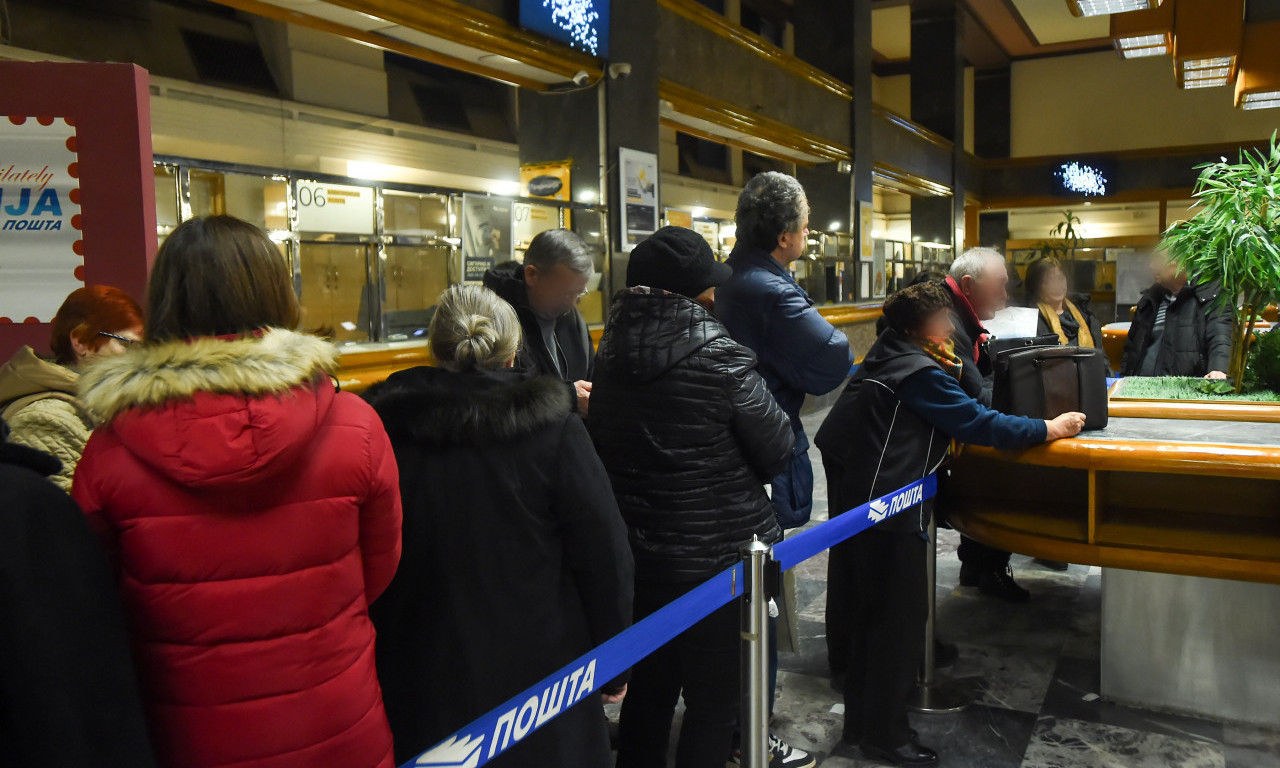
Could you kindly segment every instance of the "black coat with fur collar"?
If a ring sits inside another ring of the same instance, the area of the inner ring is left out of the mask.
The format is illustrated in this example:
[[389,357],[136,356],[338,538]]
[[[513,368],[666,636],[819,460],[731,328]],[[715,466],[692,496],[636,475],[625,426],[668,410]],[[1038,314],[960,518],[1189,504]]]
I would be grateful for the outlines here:
[[[403,553],[396,579],[370,610],[378,633],[377,666],[400,764],[628,626],[631,616],[632,558],[609,481],[579,417],[569,389],[552,377],[530,378],[514,371],[453,373],[430,367],[396,373],[367,397],[384,421],[399,463],[404,514]],[[577,706],[529,736],[492,763],[501,766],[579,766],[593,768],[609,765],[609,743],[597,696],[588,696]]]

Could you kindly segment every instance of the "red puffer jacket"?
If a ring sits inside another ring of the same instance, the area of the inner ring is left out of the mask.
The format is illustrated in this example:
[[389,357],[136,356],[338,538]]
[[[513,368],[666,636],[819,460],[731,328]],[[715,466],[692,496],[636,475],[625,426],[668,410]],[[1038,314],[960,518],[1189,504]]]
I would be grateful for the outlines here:
[[391,768],[392,744],[374,664],[374,633],[367,606],[391,581],[399,559],[401,516],[397,469],[387,436],[375,412],[355,395],[335,393],[325,374],[337,356],[331,344],[290,331],[272,330],[257,338],[195,340],[152,345],[103,361],[85,373],[80,384],[85,403],[107,423],[91,437],[75,476],[73,495],[102,535],[116,564],[158,758],[168,768]]

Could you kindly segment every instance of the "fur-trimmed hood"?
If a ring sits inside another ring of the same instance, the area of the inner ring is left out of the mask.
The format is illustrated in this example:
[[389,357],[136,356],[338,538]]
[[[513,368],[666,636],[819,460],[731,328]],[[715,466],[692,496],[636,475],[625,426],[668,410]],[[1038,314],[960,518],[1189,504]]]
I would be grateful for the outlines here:
[[107,422],[126,448],[155,469],[187,485],[200,485],[231,481],[251,481],[283,470],[304,451],[332,405],[335,393],[324,376],[335,367],[337,352],[330,342],[284,329],[271,329],[261,335],[233,339],[205,338],[150,344],[92,364],[82,375],[79,383],[82,402]]
[[575,410],[576,402],[570,386],[552,377],[532,377],[514,370],[453,373],[440,368],[420,367],[396,373],[366,394],[367,399],[378,413],[393,440],[409,440],[423,446],[441,448],[458,445],[482,445],[519,439],[543,428],[564,422]]
[[260,336],[227,340],[209,337],[147,345],[120,356],[100,359],[86,370],[80,380],[80,397],[96,415],[107,421],[128,408],[162,405],[172,400],[189,399],[198,392],[259,396],[283,393],[334,369],[338,352],[333,345],[319,338],[283,329],[272,329]]

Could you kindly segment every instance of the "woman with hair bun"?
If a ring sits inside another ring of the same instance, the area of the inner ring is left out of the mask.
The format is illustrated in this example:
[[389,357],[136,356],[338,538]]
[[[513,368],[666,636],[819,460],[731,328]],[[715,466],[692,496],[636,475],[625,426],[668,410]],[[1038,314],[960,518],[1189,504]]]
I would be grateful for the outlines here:
[[[367,395],[387,428],[401,472],[404,555],[395,580],[370,611],[378,632],[377,665],[395,744],[396,763],[401,765],[625,628],[631,620],[633,563],[625,529],[605,471],[577,414],[574,392],[556,377],[533,377],[512,367],[521,341],[521,325],[511,306],[485,287],[456,286],[443,293],[429,328],[429,344],[439,367],[421,367],[396,373]],[[587,679],[585,673],[566,688],[561,716],[517,740],[508,733],[507,749],[490,764],[501,766],[604,768],[610,764],[610,746],[600,700],[619,700],[626,688],[620,680]]]

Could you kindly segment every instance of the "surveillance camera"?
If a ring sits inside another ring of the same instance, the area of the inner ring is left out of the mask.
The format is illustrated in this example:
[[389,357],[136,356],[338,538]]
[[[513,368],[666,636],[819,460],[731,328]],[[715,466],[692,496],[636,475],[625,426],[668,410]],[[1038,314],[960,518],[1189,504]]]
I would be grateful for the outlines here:
[[632,66],[628,63],[616,63],[609,65],[608,70],[611,79],[615,79],[620,80],[629,77],[632,71]]
[[578,86],[586,86],[590,81],[590,76],[588,72],[584,70],[580,70],[573,75],[572,80],[573,83]]

